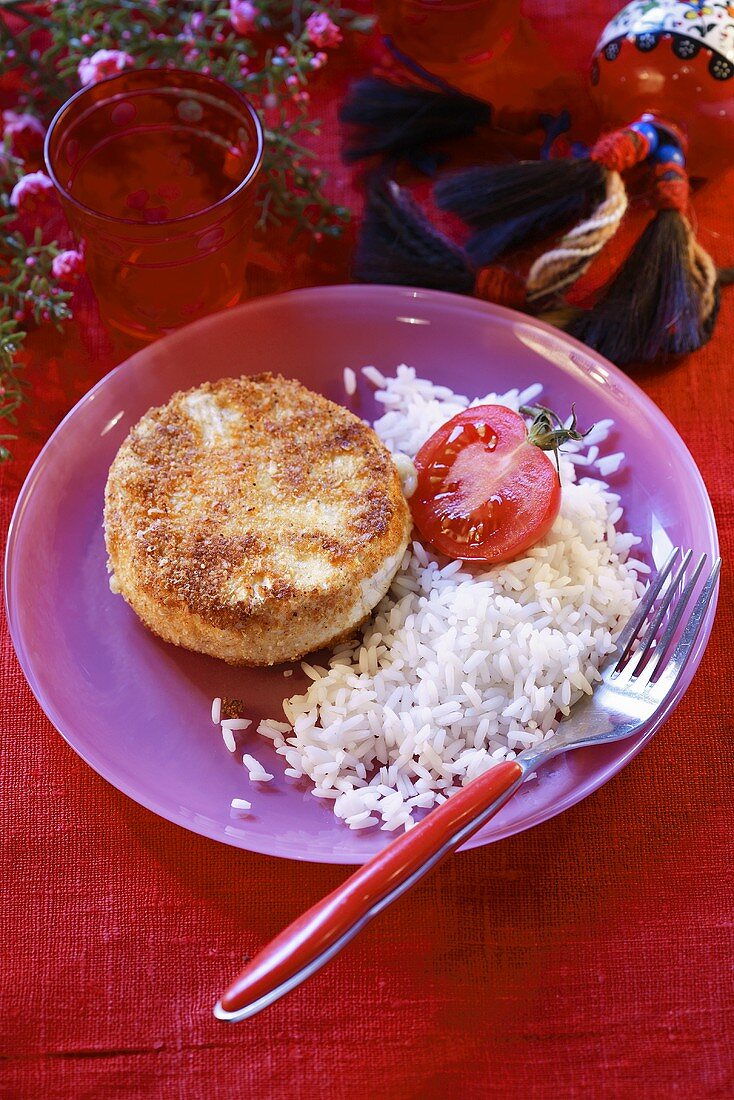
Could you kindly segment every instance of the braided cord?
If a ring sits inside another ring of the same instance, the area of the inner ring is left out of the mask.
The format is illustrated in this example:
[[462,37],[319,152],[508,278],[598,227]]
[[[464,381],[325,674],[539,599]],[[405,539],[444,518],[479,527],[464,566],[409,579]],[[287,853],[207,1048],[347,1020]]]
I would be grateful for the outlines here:
[[591,215],[565,234],[558,245],[539,257],[532,266],[527,279],[528,301],[534,303],[553,297],[575,282],[587,269],[596,255],[615,234],[627,209],[628,201],[621,173],[644,160],[658,141],[654,127],[644,119],[628,127],[601,136],[590,151],[590,159],[599,165],[604,174],[605,195]]
[[573,283],[586,271],[594,257],[615,234],[628,206],[627,194],[620,174],[615,170],[607,170],[605,174],[606,194],[590,217],[572,228],[561,240],[557,246],[540,256],[531,267],[527,281],[528,302],[535,302],[556,294]]

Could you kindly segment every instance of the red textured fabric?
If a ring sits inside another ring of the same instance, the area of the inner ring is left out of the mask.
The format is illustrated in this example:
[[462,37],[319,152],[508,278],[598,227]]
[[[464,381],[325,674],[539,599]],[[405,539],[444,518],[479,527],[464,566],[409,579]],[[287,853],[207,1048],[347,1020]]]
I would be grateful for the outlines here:
[[[106,784],[68,748],[36,705],[20,672],[0,615],[3,958],[0,968],[0,1096],[5,1100],[119,1100],[125,1098],[324,1100],[575,1100],[729,1100],[734,1094],[734,887],[732,883],[732,792],[734,781],[732,703],[734,504],[730,477],[734,459],[733,294],[725,291],[715,336],[702,351],[672,366],[631,372],[681,433],[701,471],[717,515],[724,559],[719,611],[706,656],[682,704],[644,753],[600,791],[550,822],[515,838],[456,857],[403,898],[306,985],[248,1023],[232,1026],[214,1021],[210,1005],[244,961],[285,924],[341,881],[347,869],[282,861],[228,849],[160,820]],[[63,414],[127,349],[110,344],[100,327],[87,323],[61,335],[45,329],[31,339],[28,372],[34,396],[22,415],[14,463],[0,469],[0,522],[6,531],[15,498],[32,460]],[[260,257],[258,292],[349,279],[352,237],[318,258],[270,243]],[[544,33],[563,31],[558,52],[581,70],[614,3],[536,2],[527,11]],[[338,162],[337,102],[347,76],[367,71],[369,53],[339,55],[325,68],[321,158],[332,171],[333,195],[358,210],[358,191]],[[732,175],[710,182],[694,196],[697,237],[721,265],[734,261]],[[650,212],[643,202],[622,228],[614,252],[596,262],[584,285],[587,293],[616,267]],[[94,319],[94,302],[87,296],[81,303],[86,323]]]

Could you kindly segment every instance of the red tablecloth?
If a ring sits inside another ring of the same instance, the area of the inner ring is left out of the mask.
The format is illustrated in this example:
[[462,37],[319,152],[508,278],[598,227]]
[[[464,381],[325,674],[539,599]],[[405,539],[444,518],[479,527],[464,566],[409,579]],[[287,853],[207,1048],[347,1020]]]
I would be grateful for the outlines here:
[[[342,880],[346,869],[276,860],[223,847],[154,817],[101,780],[65,745],[36,704],[18,668],[4,620],[0,623],[3,940],[0,1096],[11,1098],[227,1097],[456,1098],[728,1098],[734,1096],[734,888],[732,884],[732,781],[734,777],[730,680],[734,619],[731,572],[734,505],[732,490],[734,295],[726,297],[715,337],[706,349],[673,367],[633,375],[683,435],[704,476],[718,520],[725,563],[717,622],[705,659],[682,705],[643,755],[595,795],[538,829],[453,859],[404,898],[305,986],[246,1024],[233,1027],[213,1020],[212,1001],[243,962],[294,916]],[[65,337],[43,330],[31,341],[33,404],[22,415],[15,462],[0,470],[0,516],[4,531],[28,465],[64,412],[122,353],[71,329]],[[563,56],[582,67],[612,3],[559,3],[533,5],[541,26],[564,26]],[[731,176],[705,187],[695,201],[701,239],[721,263],[733,261]],[[349,278],[349,244],[325,264],[290,254],[262,281],[261,290]],[[338,166],[335,108],[332,102],[319,151],[334,170],[333,188],[355,202],[349,174]],[[341,88],[345,73],[366,67],[364,55],[334,61],[325,91]]]

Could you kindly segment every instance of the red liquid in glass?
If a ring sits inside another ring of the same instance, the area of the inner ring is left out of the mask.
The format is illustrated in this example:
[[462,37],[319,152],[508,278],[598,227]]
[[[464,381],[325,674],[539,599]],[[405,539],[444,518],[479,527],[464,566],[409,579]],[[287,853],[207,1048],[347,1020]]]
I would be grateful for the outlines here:
[[67,185],[72,195],[80,202],[109,216],[148,224],[181,218],[202,211],[224,198],[233,188],[232,165],[228,176],[225,171],[228,149],[209,135],[201,134],[186,127],[175,129],[157,127],[115,136],[93,149],[77,166]]
[[134,70],[80,92],[61,112],[51,129],[48,154],[70,222],[85,251],[87,269],[105,319],[120,330],[148,339],[238,302],[245,289],[246,255],[257,214],[254,182],[263,144],[256,117],[245,100],[226,86],[199,74]]

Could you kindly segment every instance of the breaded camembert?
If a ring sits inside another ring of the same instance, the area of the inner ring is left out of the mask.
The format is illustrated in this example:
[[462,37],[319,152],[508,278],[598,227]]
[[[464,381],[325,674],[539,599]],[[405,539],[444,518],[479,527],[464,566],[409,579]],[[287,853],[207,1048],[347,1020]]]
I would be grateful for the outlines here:
[[166,641],[237,664],[268,665],[297,658],[346,637],[365,620],[387,590],[408,544],[412,521],[391,456],[370,427],[346,409],[305,388],[298,381],[262,374],[210,383],[174,395],[167,405],[149,410],[127,436],[111,466],[105,493],[104,523],[112,590],[121,594],[147,626]]

